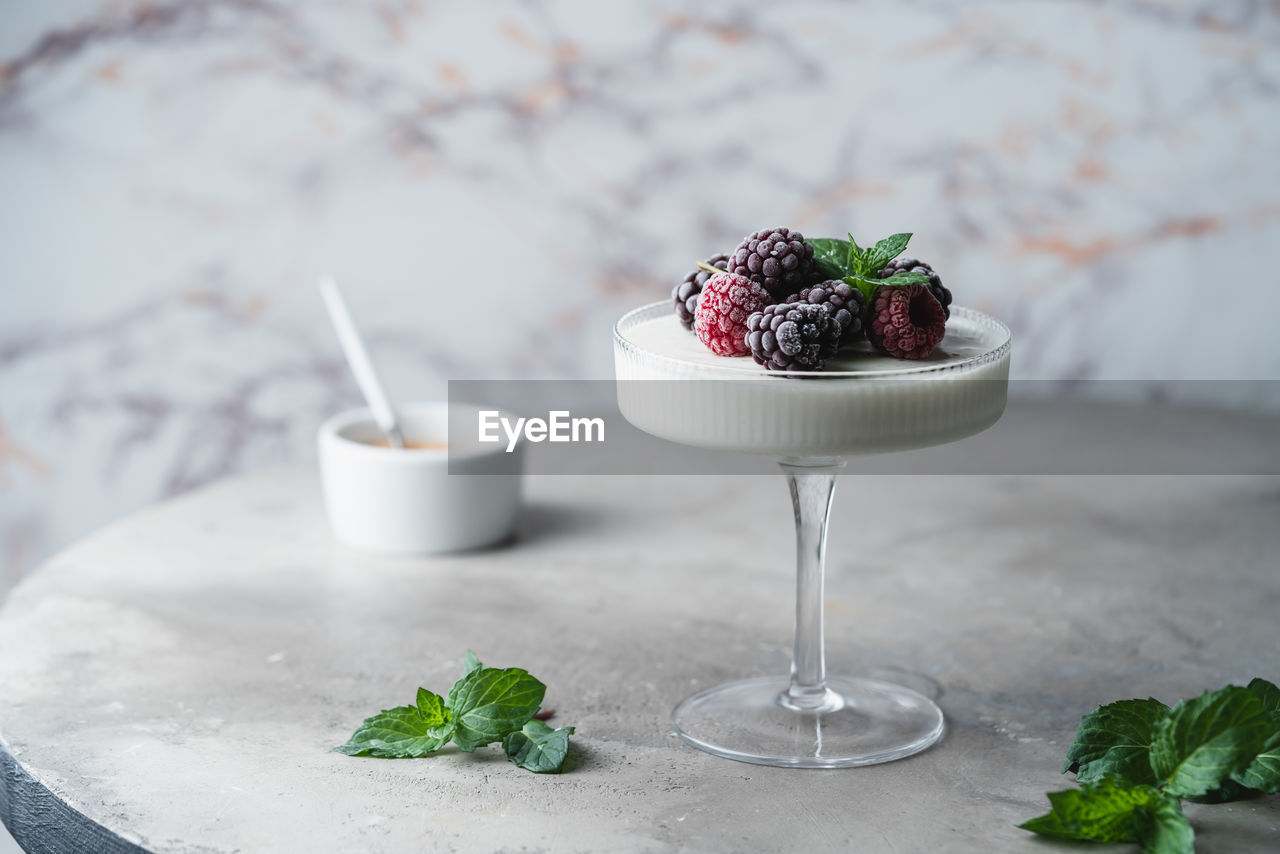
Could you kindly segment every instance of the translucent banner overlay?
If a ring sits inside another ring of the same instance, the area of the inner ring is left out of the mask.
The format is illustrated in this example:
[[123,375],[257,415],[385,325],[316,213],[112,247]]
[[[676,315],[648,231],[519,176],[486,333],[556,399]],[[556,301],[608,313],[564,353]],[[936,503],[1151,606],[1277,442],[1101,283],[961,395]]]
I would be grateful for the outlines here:
[[[449,381],[449,472],[484,473],[476,458],[520,456],[526,472],[537,474],[661,475],[774,473],[778,459],[848,458],[850,473],[921,475],[960,474],[1151,475],[1280,474],[1280,381],[968,381],[947,383],[892,379],[831,380],[769,377],[745,380],[513,381]],[[1262,408],[1253,410],[1226,408],[1221,401],[1246,402]]]

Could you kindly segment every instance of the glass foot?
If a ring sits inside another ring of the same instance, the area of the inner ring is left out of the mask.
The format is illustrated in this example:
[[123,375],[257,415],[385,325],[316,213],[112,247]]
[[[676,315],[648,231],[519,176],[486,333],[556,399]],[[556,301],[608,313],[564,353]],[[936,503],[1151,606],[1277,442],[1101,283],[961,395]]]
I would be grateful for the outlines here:
[[788,699],[789,678],[780,676],[746,679],[723,684],[686,697],[671,713],[676,733],[695,747],[722,757],[750,763],[783,767],[828,768],[877,764],[909,756],[925,749],[940,739],[944,728],[942,712],[929,698],[909,689],[877,680],[854,678],[831,678],[818,710],[799,709]]

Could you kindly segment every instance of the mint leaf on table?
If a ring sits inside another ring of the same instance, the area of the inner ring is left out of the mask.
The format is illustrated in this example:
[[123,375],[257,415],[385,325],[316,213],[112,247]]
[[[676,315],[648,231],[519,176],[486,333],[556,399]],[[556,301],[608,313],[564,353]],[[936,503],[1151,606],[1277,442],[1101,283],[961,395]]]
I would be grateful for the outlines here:
[[839,279],[851,274],[852,270],[849,264],[849,258],[851,247],[849,241],[826,238],[819,238],[807,241],[814,247],[814,260],[823,276],[827,279]]
[[[422,696],[426,694],[440,701],[438,696],[419,688],[418,705],[392,708],[366,719],[345,744],[334,750],[349,756],[365,755],[382,758],[415,758],[438,751],[449,739],[450,734],[444,731],[450,727],[442,703],[437,716],[435,702]],[[424,704],[429,711],[426,715],[423,711]]]
[[1269,794],[1280,794],[1280,688],[1266,680],[1256,678],[1246,687],[1262,704],[1268,720],[1269,732],[1257,754],[1246,768],[1233,774],[1231,780],[1243,786]]
[[1243,770],[1232,775],[1231,780],[1247,788],[1267,794],[1280,794],[1280,730],[1272,733],[1249,765]]
[[1232,779],[1226,779],[1219,787],[1199,796],[1189,796],[1188,800],[1198,803],[1209,804],[1218,804],[1251,798],[1263,794],[1258,790],[1244,786]]
[[1147,785],[1131,786],[1125,780],[1105,779],[1083,784],[1080,789],[1048,793],[1052,808],[1049,813],[1030,820],[1018,827],[1041,834],[1067,839],[1103,842],[1141,842],[1144,854],[1194,854],[1194,833],[1177,799]]
[[1137,841],[1147,815],[1144,808],[1163,797],[1159,791],[1150,786],[1129,787],[1122,781],[1104,779],[1084,784],[1080,788],[1048,793],[1051,808],[1050,812],[1019,825],[1023,829],[1060,838],[1109,842]]
[[1280,726],[1280,687],[1262,678],[1255,678],[1245,687],[1263,703],[1264,710],[1271,720],[1273,725]]
[[575,730],[573,726],[555,729],[539,720],[529,720],[520,730],[507,734],[502,741],[508,759],[518,766],[536,773],[559,773],[568,754],[570,736]]
[[1081,789],[1050,793],[1051,812],[1020,825],[1023,829],[1060,838],[1140,842],[1145,854],[1194,854],[1194,831],[1181,808],[1180,797],[1214,804],[1280,790],[1280,688],[1263,679],[1253,679],[1246,688],[1230,686],[1179,702],[1171,709],[1153,698],[1121,701],[1102,706],[1083,718],[1068,749],[1063,771],[1075,771]]
[[1260,699],[1246,688],[1228,686],[1176,704],[1167,718],[1156,724],[1150,751],[1151,766],[1156,778],[1168,794],[1185,797],[1204,795],[1216,789],[1233,774],[1245,770],[1259,753],[1270,732],[1270,722]]
[[[575,731],[572,726],[555,730],[535,719],[547,687],[522,668],[486,668],[472,650],[467,650],[462,678],[455,683],[446,698],[419,687],[415,705],[392,708],[366,719],[347,742],[333,750],[346,755],[386,758],[416,758],[436,752],[451,740],[465,753],[487,744],[501,741],[511,762],[536,773],[560,773],[568,753],[569,737]],[[549,710],[541,717],[548,717],[555,712]]]
[[428,734],[432,737],[448,741],[452,736],[454,725],[451,713],[445,705],[444,699],[438,695],[420,687],[417,694],[416,705],[422,718],[428,725]]
[[1143,854],[1194,854],[1194,832],[1177,799],[1163,795],[1143,810],[1138,829],[1138,841],[1142,844]]
[[469,673],[453,686],[446,702],[453,715],[455,726],[452,739],[464,751],[471,751],[480,746],[502,740],[505,735],[519,729],[537,712],[546,691],[546,686],[521,668],[482,668]]
[[1156,780],[1150,764],[1149,752],[1155,725],[1169,716],[1170,708],[1154,698],[1118,701],[1101,707],[1082,718],[1074,739],[1068,749],[1063,771],[1073,771],[1081,783],[1099,780],[1106,775],[1116,777],[1140,784],[1153,784]]

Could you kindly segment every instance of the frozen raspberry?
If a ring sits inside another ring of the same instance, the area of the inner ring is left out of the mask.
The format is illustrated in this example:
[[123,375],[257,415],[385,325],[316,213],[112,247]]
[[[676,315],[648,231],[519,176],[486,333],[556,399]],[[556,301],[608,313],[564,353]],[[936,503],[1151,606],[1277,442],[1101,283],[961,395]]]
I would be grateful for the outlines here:
[[[698,268],[686,275],[682,282],[673,288],[672,295],[675,311],[682,324],[688,329],[692,329],[698,298],[706,282],[713,275],[705,270]],[[729,259],[727,255],[721,254],[708,259],[705,263],[720,270],[726,270]]]
[[835,355],[839,348],[842,327],[831,311],[821,304],[805,302],[771,305],[749,316],[746,341],[754,360],[769,370],[822,370],[826,360]]
[[812,283],[816,275],[813,246],[805,241],[802,233],[785,228],[769,228],[747,235],[730,256],[729,271],[749,278],[765,287],[777,301]]
[[945,317],[949,319],[950,315],[949,307],[952,302],[952,292],[943,285],[940,277],[930,265],[917,259],[909,257],[905,257],[892,260],[878,272],[878,278],[883,279],[901,272],[913,272],[928,276],[928,288],[942,306]]
[[743,356],[751,352],[745,342],[748,317],[774,302],[768,292],[760,285],[745,277],[723,272],[711,277],[704,286],[697,304],[694,329],[700,341],[715,353],[722,356]]
[[926,285],[916,284],[900,286],[881,286],[874,292],[867,314],[866,332],[869,340],[876,348],[897,358],[914,360],[927,358],[945,334],[945,316],[943,308]]
[[840,325],[842,332],[842,340],[853,340],[862,330],[862,309],[866,300],[861,291],[840,280],[829,280],[807,288],[786,298],[786,304],[805,303],[821,305],[829,311]]

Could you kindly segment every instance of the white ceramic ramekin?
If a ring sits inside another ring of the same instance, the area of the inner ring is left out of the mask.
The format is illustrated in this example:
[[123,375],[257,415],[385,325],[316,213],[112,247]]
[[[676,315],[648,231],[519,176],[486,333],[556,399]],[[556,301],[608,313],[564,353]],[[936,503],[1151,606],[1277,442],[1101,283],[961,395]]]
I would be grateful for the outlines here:
[[[321,425],[318,437],[320,469],[324,501],[336,539],[354,548],[383,553],[416,554],[458,551],[490,545],[511,536],[520,504],[523,441],[508,454],[505,442],[491,446],[456,442],[450,451],[393,449],[367,444],[381,435],[368,409],[355,409],[336,415]],[[405,440],[424,442],[448,442],[449,403],[412,403],[396,409]],[[460,417],[455,403],[453,417]]]

